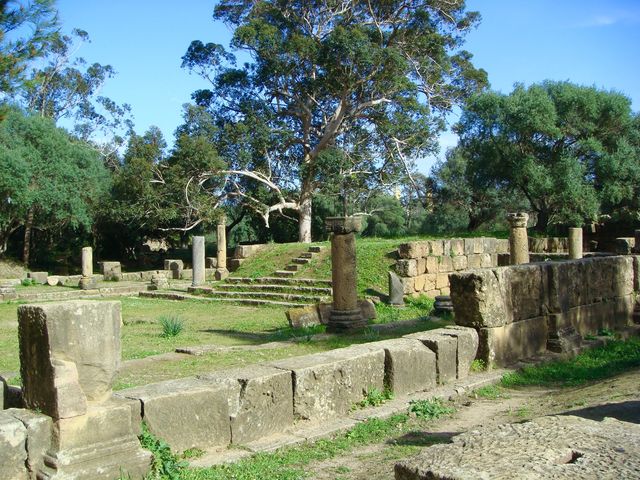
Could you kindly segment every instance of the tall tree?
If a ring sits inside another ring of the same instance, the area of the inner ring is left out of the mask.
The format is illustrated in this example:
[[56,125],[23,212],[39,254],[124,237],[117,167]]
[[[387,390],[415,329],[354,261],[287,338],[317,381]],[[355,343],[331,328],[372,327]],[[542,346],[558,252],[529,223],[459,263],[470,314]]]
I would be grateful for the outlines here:
[[[235,66],[234,59],[221,45],[193,41],[183,59],[183,66],[211,82],[210,89],[200,90],[193,94],[195,102],[209,111],[220,127],[216,141],[220,155],[230,163],[230,167],[218,173],[230,175],[235,195],[242,198],[267,220],[273,211],[293,210],[298,212],[300,241],[311,241],[312,197],[327,184],[358,175],[384,182],[402,170],[411,170],[413,159],[436,149],[436,136],[443,126],[443,118],[453,105],[486,85],[486,72],[473,68],[470,53],[460,50],[465,34],[480,19],[476,12],[466,12],[463,0],[401,0],[366,2],[354,1],[250,1],[222,0],[214,10],[214,17],[235,28],[231,47],[247,52],[252,61],[240,67]],[[246,188],[267,189],[272,195],[250,196]]]
[[21,84],[26,70],[32,61],[45,55],[54,41],[58,39],[58,21],[57,12],[54,6],[54,0],[34,0],[29,3],[21,2],[17,0],[0,0],[0,93],[11,94],[17,86]]
[[561,82],[547,81],[527,88],[518,84],[511,94],[485,93],[472,98],[464,111],[457,128],[463,153],[468,162],[483,166],[486,175],[519,191],[525,196],[537,217],[537,229],[544,232],[550,224],[581,225],[587,221],[595,220],[601,211],[600,206],[612,180],[612,175],[604,176],[604,172],[614,172],[624,164],[635,165],[638,161],[628,141],[633,122],[629,99],[622,94]]
[[20,111],[12,109],[0,124],[0,229],[0,246],[6,245],[9,235],[21,227],[24,231],[23,262],[28,266],[33,240],[33,230],[60,229],[67,228],[89,230],[93,221],[96,203],[105,197],[109,180],[108,174],[97,154],[83,143],[74,140],[63,130],[56,127],[50,119],[33,116],[26,116]]

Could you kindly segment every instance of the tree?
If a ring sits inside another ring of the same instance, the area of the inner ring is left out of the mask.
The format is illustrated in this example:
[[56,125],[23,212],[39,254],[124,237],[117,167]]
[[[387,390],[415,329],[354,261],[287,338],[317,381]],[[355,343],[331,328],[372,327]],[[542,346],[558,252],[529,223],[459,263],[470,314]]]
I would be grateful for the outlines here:
[[[26,70],[32,61],[45,55],[49,49],[52,42],[58,38],[58,23],[57,12],[54,7],[54,0],[35,0],[30,3],[26,4],[13,0],[0,0],[0,93],[9,94],[22,82]],[[29,32],[26,36],[19,35]]]
[[109,180],[108,174],[96,152],[80,142],[74,140],[62,129],[56,127],[50,119],[26,115],[13,108],[0,124],[0,220],[0,246],[6,246],[9,236],[19,228],[24,229],[23,262],[28,266],[33,242],[32,230],[60,230],[65,228],[90,230],[93,220],[97,201],[105,198]]
[[[474,167],[474,171],[484,170],[483,174],[508,187],[520,191],[526,198],[537,219],[536,229],[543,232],[552,224],[579,225],[597,218],[611,185],[612,175],[604,176],[604,171],[613,172],[624,164],[637,165],[637,150],[635,156],[628,140],[633,122],[629,99],[618,93],[599,90],[594,87],[584,87],[565,82],[547,81],[527,88],[517,84],[512,94],[485,93],[477,95],[469,101],[457,126],[462,154]],[[629,191],[623,195],[629,199]]]
[[[436,149],[436,136],[443,127],[443,118],[453,105],[485,85],[486,73],[473,67],[470,53],[459,51],[465,34],[480,19],[475,12],[466,12],[464,1],[445,1],[441,0],[366,2],[251,1],[223,0],[215,8],[214,17],[235,28],[231,47],[247,52],[253,62],[235,67],[234,58],[219,45],[194,40],[183,58],[183,66],[211,82],[210,88],[197,91],[193,96],[196,103],[210,112],[219,128],[215,143],[220,154],[231,166],[217,173],[228,175],[236,197],[242,198],[268,221],[272,212],[296,211],[299,219],[299,241],[311,241],[312,204],[314,195],[332,183],[340,183],[344,177],[364,176],[370,182],[385,183],[413,167],[413,159]],[[272,194],[250,195],[251,189],[268,190]]]

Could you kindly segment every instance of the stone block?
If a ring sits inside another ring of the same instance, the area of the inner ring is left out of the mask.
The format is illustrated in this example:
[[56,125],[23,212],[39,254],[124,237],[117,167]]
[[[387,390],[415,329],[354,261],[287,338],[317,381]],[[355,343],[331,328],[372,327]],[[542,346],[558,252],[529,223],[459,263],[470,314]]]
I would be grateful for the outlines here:
[[444,245],[443,240],[431,240],[430,242],[429,240],[429,245],[430,255],[435,256],[443,256],[444,254]]
[[427,292],[436,289],[436,283],[438,275],[436,274],[426,274],[424,278],[425,280],[423,291]]
[[101,268],[101,272],[105,280],[122,280],[122,270],[121,265],[119,261],[104,261],[100,262]]
[[238,259],[244,259],[248,258],[256,253],[266,246],[263,244],[257,244],[253,245],[236,245],[234,253],[234,257]]
[[417,292],[420,292],[424,291],[425,283],[427,274],[423,274],[416,277],[415,278],[414,287]]
[[399,245],[398,250],[398,254],[401,259],[415,259],[428,256],[429,252],[429,248],[427,242],[414,241],[416,242],[410,242]]
[[494,266],[492,260],[492,255],[489,253],[483,253],[481,254],[480,255],[480,267],[483,268],[490,268]]
[[404,288],[400,279],[394,272],[390,271],[388,273],[389,295],[389,303],[393,305],[400,305],[404,304]]
[[418,275],[417,263],[417,259],[402,259],[398,260],[395,266],[396,273],[402,277],[414,277]]
[[503,288],[501,291],[506,295],[505,300],[508,309],[510,305],[510,321],[516,321],[539,316],[543,314],[543,307],[547,289],[545,288],[547,284],[543,275],[542,266],[538,264],[527,264],[523,265],[516,265],[506,268],[495,269],[497,277]]
[[270,362],[269,366],[293,372],[294,414],[296,419],[309,420],[324,420],[331,419],[338,415],[347,413],[355,404],[361,401],[372,388],[382,391],[384,387],[385,354],[383,350],[372,351],[364,346],[354,346],[326,352]]
[[618,331],[633,323],[632,321],[634,305],[634,298],[632,294],[627,296],[611,299],[587,305],[583,305],[571,308],[559,315],[563,319],[559,322],[563,326],[571,326],[583,337],[588,335],[597,334],[600,330],[605,329],[613,331]]
[[217,268],[217,263],[218,265],[217,258],[218,257],[205,257],[205,268],[209,269],[213,269]]
[[27,430],[24,424],[5,410],[0,412],[0,478],[15,480],[25,480],[29,478],[28,472],[26,468],[27,456]]
[[467,255],[467,268],[470,269],[478,269],[482,267],[482,255],[478,254],[471,254]]
[[402,338],[418,340],[435,353],[436,359],[436,364],[437,380],[438,384],[446,384],[450,383],[456,379],[457,371],[457,340],[453,335],[448,335],[444,328],[406,335]]
[[230,419],[228,398],[229,390],[227,386],[194,378],[185,378],[157,383],[117,392],[119,397],[139,400],[142,406],[143,417],[151,432],[168,443],[174,451],[181,452],[190,448],[203,448],[228,445],[231,441]]
[[37,283],[43,285],[47,284],[48,272],[44,272],[40,271],[41,272],[28,272],[27,275],[28,277]]
[[14,286],[0,286],[0,300],[4,301],[16,299],[17,297],[17,292]]
[[454,270],[455,271],[459,271],[467,269],[468,262],[467,256],[461,255],[460,256],[456,256],[452,258],[452,266]]
[[119,367],[121,350],[120,337],[120,327],[121,323],[120,302],[77,301],[32,305],[22,305],[18,309],[21,374],[24,387],[23,395],[28,408],[37,409],[55,419],[82,414],[84,397],[90,401],[101,401],[111,396],[111,385]]
[[184,269],[184,262],[179,259],[164,259],[164,270],[170,270],[172,273],[172,279],[181,279],[181,273]]
[[358,308],[360,309],[361,315],[364,320],[372,320],[377,318],[377,313],[375,307],[375,305],[373,301],[369,299],[358,299]]
[[441,294],[440,290],[436,289],[433,289],[425,291],[424,295],[430,298],[434,298],[437,296],[441,295]]
[[142,281],[142,278],[140,272],[125,272],[123,273],[122,274],[122,280],[125,281]]
[[436,354],[424,345],[420,340],[402,338],[396,339],[367,343],[366,347],[372,350],[381,349],[385,351],[385,386],[396,395],[402,395],[435,388],[437,376],[436,367]]
[[426,267],[425,271],[430,274],[434,274],[438,273],[439,264],[438,262],[438,258],[434,256],[431,256],[426,258]]
[[244,444],[273,434],[280,433],[286,428],[293,425],[294,420],[292,375],[290,371],[265,366],[258,365],[245,368],[217,372],[198,377],[208,382],[225,384],[229,389],[228,401],[231,426],[231,442],[235,444]]
[[496,238],[488,237],[483,237],[481,238],[483,245],[483,252],[481,253],[487,254],[491,254],[496,253]]
[[449,287],[449,274],[447,273],[438,273],[436,277],[436,289],[440,289]]
[[412,294],[416,292],[415,285],[415,278],[409,277],[401,277],[400,279],[403,285],[404,294],[406,295],[408,294]]
[[458,326],[449,326],[444,328],[445,334],[453,336],[457,339],[457,378],[459,379],[467,377],[472,363],[475,359],[478,351],[479,339],[477,331],[473,328]]
[[228,259],[227,264],[228,269],[232,272],[236,270],[241,266],[244,261],[244,259],[231,258],[232,259]]
[[87,415],[57,420],[53,424],[52,444],[45,457],[44,466],[38,478],[65,479],[71,478],[76,479],[86,478],[107,480],[121,477],[141,478],[148,472],[151,461],[151,454],[141,448],[138,440],[134,434],[135,429],[131,423],[132,417],[130,403],[116,400],[112,400],[99,404],[93,404],[87,411]]
[[192,280],[193,276],[193,270],[191,269],[183,269],[180,275],[180,279],[187,280]]
[[549,252],[548,242],[548,238],[544,238],[528,237],[528,241],[529,251],[533,253],[545,253]]
[[292,308],[286,311],[285,314],[291,328],[303,328],[322,324],[321,323],[320,315],[316,305],[308,305],[310,306]]
[[451,240],[446,239],[444,240],[443,241],[443,255],[444,257],[448,257],[452,256],[451,249]]
[[426,259],[425,257],[421,257],[417,259],[417,273],[418,275],[423,274],[426,272]]
[[506,366],[519,360],[537,355],[546,350],[548,335],[547,317],[536,317],[501,326],[490,328],[479,328],[479,337],[478,358],[482,359],[488,366]]
[[452,255],[455,256],[459,256],[464,255],[464,240],[462,239],[451,239],[450,242],[450,250]]
[[496,270],[477,270],[473,271],[453,273],[449,275],[452,303],[454,307],[456,323],[460,325],[477,328],[486,327],[496,327],[512,322],[512,317],[510,307],[506,302],[506,294],[496,275]]
[[38,470],[43,468],[45,454],[51,445],[52,425],[52,420],[49,416],[29,410],[13,408],[5,411],[9,414],[21,422],[25,426],[27,440],[26,445],[27,457],[26,466],[31,478],[35,478]]
[[509,240],[507,239],[496,239],[496,252],[494,253],[501,254],[509,254]]
[[450,272],[454,270],[452,258],[449,256],[444,256],[440,258],[438,269],[439,274],[440,273],[446,273]]

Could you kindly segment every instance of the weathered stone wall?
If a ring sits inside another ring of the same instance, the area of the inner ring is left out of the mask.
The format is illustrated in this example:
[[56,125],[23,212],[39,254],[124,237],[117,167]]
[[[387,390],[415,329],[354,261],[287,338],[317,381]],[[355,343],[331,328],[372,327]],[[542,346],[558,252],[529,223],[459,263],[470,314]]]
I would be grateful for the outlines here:
[[545,351],[551,343],[560,344],[573,335],[578,334],[582,336],[595,333],[604,328],[614,330],[622,328],[631,322],[634,300],[634,291],[638,290],[638,268],[640,257],[609,256],[605,257],[592,257],[566,262],[548,262],[459,272],[451,275],[451,295],[457,324],[474,328],[478,331],[480,342],[478,357],[491,364],[504,365]]
[[568,253],[568,238],[564,237],[556,237],[542,238],[528,237],[529,251],[531,253]]
[[483,237],[477,238],[419,241],[401,244],[397,252],[400,259],[396,262],[395,271],[400,276],[404,287],[405,295],[412,295],[425,294],[431,297],[439,295],[449,295],[449,273],[477,268],[492,267],[498,266],[500,255],[509,254],[509,240]]
[[118,391],[115,396],[137,402],[136,417],[145,420],[150,430],[177,451],[195,447],[203,448],[233,444],[245,445],[266,436],[285,433],[299,421],[319,423],[347,413],[374,388],[380,391],[387,387],[397,396],[431,389],[467,376],[478,346],[478,337],[474,328],[448,327],[394,339],[353,346],[320,353],[274,361],[262,365],[224,371]]

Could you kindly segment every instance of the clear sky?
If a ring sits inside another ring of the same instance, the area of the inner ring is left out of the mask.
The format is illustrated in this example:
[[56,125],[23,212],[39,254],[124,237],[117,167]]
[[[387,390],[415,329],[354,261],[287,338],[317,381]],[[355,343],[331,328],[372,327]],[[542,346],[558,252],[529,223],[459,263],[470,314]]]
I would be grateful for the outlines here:
[[[486,69],[493,89],[509,94],[516,81],[528,85],[545,79],[570,81],[624,93],[632,99],[634,112],[640,109],[640,0],[467,0],[468,9],[479,11],[483,17],[479,27],[468,35],[465,48],[474,55],[474,65]],[[214,0],[184,0],[180,2],[164,0],[58,0],[58,7],[65,32],[77,27],[87,31],[92,39],[91,44],[83,45],[78,53],[88,61],[112,65],[119,74],[108,81],[102,93],[119,103],[129,103],[132,107],[137,132],[141,134],[153,124],[161,128],[168,142],[172,143],[174,130],[181,122],[182,104],[189,101],[192,91],[206,86],[202,80],[180,68],[181,58],[192,40],[212,41],[227,46],[231,33],[223,25],[212,20]],[[419,169],[427,174],[436,158],[429,158],[419,161]],[[440,138],[443,149],[456,143],[455,136],[447,133]]]

